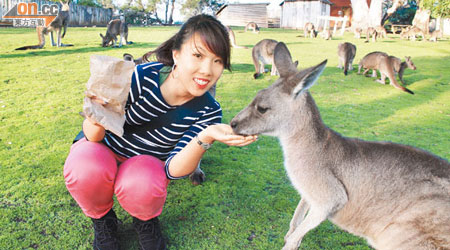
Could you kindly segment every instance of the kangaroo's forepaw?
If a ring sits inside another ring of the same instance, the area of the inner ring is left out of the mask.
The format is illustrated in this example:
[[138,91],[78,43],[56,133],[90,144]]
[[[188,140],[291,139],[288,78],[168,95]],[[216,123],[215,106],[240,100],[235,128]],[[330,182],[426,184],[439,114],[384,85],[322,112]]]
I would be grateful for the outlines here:
[[192,184],[195,186],[202,184],[206,179],[206,176],[202,170],[197,170],[189,176],[190,179]]

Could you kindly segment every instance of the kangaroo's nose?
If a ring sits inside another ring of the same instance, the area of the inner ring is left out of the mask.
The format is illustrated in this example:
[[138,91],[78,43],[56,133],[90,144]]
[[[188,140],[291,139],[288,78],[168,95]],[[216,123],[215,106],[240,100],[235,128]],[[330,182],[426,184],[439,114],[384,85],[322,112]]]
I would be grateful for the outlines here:
[[237,122],[233,120],[232,120],[230,124],[231,128],[234,129],[237,127]]

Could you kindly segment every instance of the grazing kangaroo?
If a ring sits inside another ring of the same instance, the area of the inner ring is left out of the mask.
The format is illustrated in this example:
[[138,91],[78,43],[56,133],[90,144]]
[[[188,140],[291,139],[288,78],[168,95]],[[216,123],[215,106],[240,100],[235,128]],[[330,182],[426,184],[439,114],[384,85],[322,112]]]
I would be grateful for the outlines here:
[[338,44],[338,53],[339,61],[338,68],[340,68],[340,69],[344,68],[344,75],[347,75],[348,70],[353,70],[353,68],[352,64],[356,54],[356,47],[354,44],[347,42],[343,43]]
[[365,41],[366,43],[369,42],[370,37],[372,37],[372,42],[376,42],[377,37],[377,33],[376,29],[372,27],[368,27],[366,30],[366,41]]
[[415,26],[413,26],[400,34],[401,39],[410,39],[411,41],[415,41],[417,36],[421,36],[421,39],[424,40],[424,36],[425,38],[423,31],[419,28]]
[[386,29],[382,26],[376,26],[375,28],[377,36],[377,40],[379,38],[383,38],[383,39],[387,38],[387,34]]
[[260,30],[259,26],[254,22],[249,22],[245,27],[244,32],[247,32],[247,30],[252,30],[253,33],[257,33],[258,34]]
[[278,75],[278,72],[276,67],[274,63],[273,62],[273,55],[275,47],[277,43],[277,41],[276,40],[268,39],[263,39],[254,46],[252,50],[252,57],[256,73],[254,73],[254,79],[256,79],[264,73],[265,73],[264,65],[267,64],[272,64],[271,75]]
[[232,27],[226,26],[227,31],[228,31],[230,42],[233,47],[233,48],[237,48],[248,49],[248,47],[244,46],[240,46],[236,44],[236,38],[234,33],[232,29],[230,28]]
[[315,38],[317,35],[317,31],[315,29],[314,24],[310,23],[312,22],[307,22],[304,26],[304,36],[305,38],[309,36],[311,38]]
[[115,47],[117,42],[117,35],[120,35],[120,38],[119,47],[122,47],[122,40],[125,39],[125,44],[128,44],[127,37],[128,39],[128,27],[127,23],[123,20],[117,19],[113,19],[115,20],[112,20],[108,23],[107,28],[106,34],[104,37],[100,32],[100,36],[102,39],[102,47],[106,47],[110,45],[111,41],[112,42],[112,46]]
[[[362,58],[359,64],[358,70],[358,74],[360,74],[361,67],[365,69],[363,74],[365,75],[369,69],[372,69],[372,77],[377,77],[376,70],[380,70],[381,79],[376,81],[385,84],[385,78],[388,77],[390,81],[390,84],[396,88],[408,93],[413,94],[415,93],[399,84],[396,80],[395,73],[395,65],[399,62],[395,62],[396,60],[394,56],[391,61],[391,59],[386,53],[377,51],[376,52],[372,52],[368,54]],[[400,74],[403,76],[404,67]],[[400,66],[398,66],[398,72],[400,72]]]
[[321,33],[320,31],[320,35],[323,39],[327,40],[330,40],[332,37],[332,32],[328,29],[324,29]]
[[[18,50],[37,49],[42,49],[45,45],[45,35],[50,34],[52,46],[62,47],[73,46],[72,44],[64,44],[61,42],[61,38],[64,38],[67,28],[69,21],[69,8],[70,10],[69,4],[70,0],[66,2],[60,1],[61,5],[61,9],[58,13],[56,17],[47,27],[41,26],[37,26],[36,29],[38,36],[39,45],[24,46],[14,50]],[[53,35],[54,30],[57,34],[57,42],[55,43]],[[61,34],[62,29],[63,29],[63,33]]]
[[315,82],[325,67],[326,61],[302,71],[298,71],[285,44],[279,42],[275,49],[275,63],[280,73],[280,78],[267,88],[258,92],[254,100],[231,120],[231,126],[235,133],[245,135],[261,134],[278,137],[283,151],[285,168],[291,182],[302,197],[290,223],[290,228],[286,235],[283,250],[294,250],[298,248],[305,234],[327,219],[350,233],[366,238],[371,246],[377,249],[393,250],[430,249],[450,249],[450,165],[448,161],[423,150],[409,146],[388,142],[374,142],[345,137],[329,128],[323,123],[317,106],[308,90]]
[[[398,74],[400,80],[404,85],[405,83],[403,77],[404,70],[407,68],[414,70],[416,70],[416,67],[413,62],[410,56],[406,56],[404,62],[401,62],[401,59],[398,58],[394,56],[389,56],[389,60],[392,65],[393,65],[393,69],[395,74]],[[384,79],[380,79],[379,83],[385,84],[385,83]]]
[[360,28],[355,28],[353,29],[354,35],[354,37],[358,39],[362,38],[361,37],[362,29]]
[[440,30],[434,30],[434,31],[430,33],[430,38],[428,40],[433,42],[437,42],[438,37],[440,39],[442,39],[443,35],[442,31]]

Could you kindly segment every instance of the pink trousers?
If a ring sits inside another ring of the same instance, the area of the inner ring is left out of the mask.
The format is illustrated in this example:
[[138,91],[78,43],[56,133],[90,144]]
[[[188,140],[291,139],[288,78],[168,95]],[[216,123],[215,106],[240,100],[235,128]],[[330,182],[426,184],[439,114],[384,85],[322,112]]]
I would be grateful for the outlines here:
[[114,154],[108,147],[101,143],[87,141],[83,139],[72,145],[64,166],[64,175],[66,187],[86,216],[97,219],[102,217],[113,207],[113,195],[115,194],[120,204],[127,212],[141,220],[148,220],[161,214],[166,199],[168,180],[165,174],[163,162],[155,157],[147,155],[140,155],[127,159]]

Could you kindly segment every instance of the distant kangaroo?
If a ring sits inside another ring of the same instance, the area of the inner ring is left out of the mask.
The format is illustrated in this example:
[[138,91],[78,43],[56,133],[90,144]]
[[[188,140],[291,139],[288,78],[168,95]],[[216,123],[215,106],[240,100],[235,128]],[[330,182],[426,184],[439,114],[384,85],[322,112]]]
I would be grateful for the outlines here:
[[226,26],[227,31],[228,31],[230,42],[233,48],[238,48],[247,49],[249,48],[245,46],[241,46],[237,45],[236,40],[235,34],[234,33],[232,29],[230,28],[232,27]]
[[305,38],[309,36],[311,38],[315,38],[317,35],[317,31],[316,31],[313,23],[309,22],[307,22],[306,24],[305,22],[304,29],[304,36]]
[[[64,44],[61,42],[61,38],[64,38],[67,28],[69,21],[69,8],[70,10],[69,4],[70,0],[64,2],[60,0],[61,8],[56,17],[47,27],[41,26],[37,26],[36,29],[38,37],[39,44],[37,45],[25,46],[14,49],[17,50],[41,49],[45,46],[45,35],[50,34],[51,42],[52,46],[62,47],[73,46],[72,44]],[[56,32],[57,38],[56,44],[54,40],[53,32]]]
[[[407,56],[405,57],[405,61],[403,62],[398,58],[394,56],[389,56],[389,61],[391,65],[392,63],[393,69],[395,74],[398,74],[400,80],[404,85],[405,83],[403,77],[404,70],[407,68],[414,70],[416,70],[416,67],[413,62],[411,58],[412,57]],[[381,78],[379,81],[380,83],[385,84],[385,79]]]
[[433,42],[437,42],[438,37],[440,39],[442,39],[443,35],[441,30],[434,30],[434,31],[430,33],[430,38],[428,40]]
[[102,47],[106,47],[110,45],[112,41],[112,46],[115,47],[117,42],[117,36],[120,35],[119,47],[122,47],[123,42],[121,41],[125,38],[125,44],[128,44],[128,27],[127,23],[123,20],[119,19],[115,19],[113,20],[112,20],[108,23],[107,28],[106,34],[104,37],[100,32],[100,36],[102,39]]
[[275,49],[275,63],[280,73],[280,78],[267,88],[258,92],[254,100],[231,120],[231,126],[235,133],[245,135],[261,134],[278,137],[283,151],[286,172],[295,189],[300,193],[301,198],[290,224],[290,229],[286,235],[283,250],[294,250],[298,248],[305,234],[327,219],[350,233],[366,238],[375,249],[389,250],[450,249],[450,165],[448,161],[423,150],[409,146],[388,142],[372,142],[354,138],[347,138],[332,130],[323,123],[317,106],[308,90],[315,82],[325,67],[326,62],[298,72],[284,43],[278,43]]
[[338,68],[344,68],[344,75],[347,75],[348,70],[353,70],[353,68],[352,64],[356,54],[356,47],[354,44],[347,42],[343,43],[338,44],[338,51],[339,63]]
[[[372,68],[372,76],[376,77],[376,70],[380,70],[381,79],[376,81],[385,84],[385,78],[388,77],[390,81],[390,84],[396,88],[408,93],[414,94],[414,92],[398,84],[396,80],[395,73],[396,73],[394,64],[398,63],[393,58],[391,62],[391,60],[387,54],[383,52],[372,52],[368,54],[362,58],[359,64],[358,71],[358,75],[363,67],[365,70],[363,74],[365,75],[368,70]],[[401,76],[404,74],[402,69]],[[398,69],[400,72],[400,68],[398,65]],[[402,81],[403,84],[403,80]]]
[[249,22],[245,27],[244,32],[247,32],[247,30],[252,30],[253,33],[259,33],[260,29],[258,25],[254,22]]
[[372,27],[368,27],[366,30],[366,41],[365,41],[366,43],[369,42],[370,37],[372,37],[372,42],[376,42],[377,37],[377,33],[376,29]]
[[274,63],[273,62],[273,55],[275,47],[277,43],[277,41],[276,40],[268,39],[263,39],[254,46],[252,50],[252,57],[256,73],[254,73],[254,77],[255,79],[260,76],[265,72],[264,65],[267,64],[272,64],[271,75],[278,75],[278,72]]

